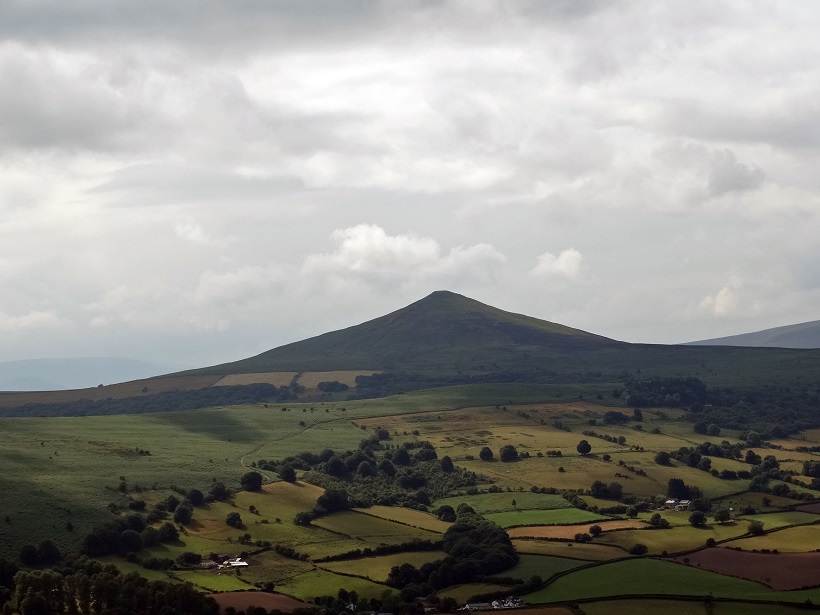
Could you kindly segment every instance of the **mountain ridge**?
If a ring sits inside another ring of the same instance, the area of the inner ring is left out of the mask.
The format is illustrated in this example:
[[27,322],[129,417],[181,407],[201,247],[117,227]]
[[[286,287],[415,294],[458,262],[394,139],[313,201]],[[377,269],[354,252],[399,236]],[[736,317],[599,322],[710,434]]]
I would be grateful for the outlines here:
[[806,322],[770,328],[753,332],[689,342],[685,345],[700,346],[727,346],[773,348],[810,349],[820,349],[820,320]]

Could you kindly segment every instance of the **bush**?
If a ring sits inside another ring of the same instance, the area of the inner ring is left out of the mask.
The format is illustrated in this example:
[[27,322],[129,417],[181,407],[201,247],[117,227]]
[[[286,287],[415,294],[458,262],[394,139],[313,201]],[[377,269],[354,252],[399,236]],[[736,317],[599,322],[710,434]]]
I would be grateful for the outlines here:
[[241,485],[244,490],[253,492],[261,490],[263,478],[258,472],[252,471],[243,475],[240,480]]
[[226,517],[226,524],[232,527],[237,528],[241,528],[243,524],[240,514],[237,512],[229,512]]

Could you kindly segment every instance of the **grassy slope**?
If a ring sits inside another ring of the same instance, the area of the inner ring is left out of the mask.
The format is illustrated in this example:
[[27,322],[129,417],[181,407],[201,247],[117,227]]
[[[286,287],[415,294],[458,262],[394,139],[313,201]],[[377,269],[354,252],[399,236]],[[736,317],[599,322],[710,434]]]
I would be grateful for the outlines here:
[[820,351],[774,349],[627,344],[535,318],[503,311],[456,294],[442,291],[385,316],[351,327],[280,347],[245,360],[192,371],[198,375],[289,370],[377,369],[445,375],[495,373],[507,370],[532,372],[539,369],[577,379],[577,375],[592,372],[615,375],[628,371],[647,376],[696,375],[711,383],[732,385],[754,383],[765,376],[771,383],[816,382],[820,373]]

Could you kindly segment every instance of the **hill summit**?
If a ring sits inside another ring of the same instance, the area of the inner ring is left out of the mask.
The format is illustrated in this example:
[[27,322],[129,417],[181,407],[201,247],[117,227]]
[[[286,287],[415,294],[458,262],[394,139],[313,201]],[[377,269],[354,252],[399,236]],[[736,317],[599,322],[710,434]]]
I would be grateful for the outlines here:
[[437,291],[424,298],[396,311],[361,324],[269,350],[254,357],[197,371],[197,373],[242,373],[286,370],[395,369],[419,371],[471,371],[483,365],[480,371],[488,370],[491,363],[498,369],[508,369],[512,355],[524,358],[528,349],[540,355],[547,351],[591,350],[626,345],[611,339],[535,318],[498,309],[449,291]]

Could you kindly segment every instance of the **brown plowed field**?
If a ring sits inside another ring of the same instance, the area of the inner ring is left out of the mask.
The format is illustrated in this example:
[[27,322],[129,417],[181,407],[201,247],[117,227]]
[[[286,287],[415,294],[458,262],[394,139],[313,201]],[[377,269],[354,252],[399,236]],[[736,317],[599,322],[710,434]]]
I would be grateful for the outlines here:
[[269,611],[274,609],[289,613],[297,609],[311,606],[287,595],[253,591],[236,591],[210,594],[206,594],[215,600],[219,604],[221,613],[228,607],[233,607],[238,611],[245,610],[250,606],[263,607]]
[[812,513],[816,514],[820,514],[820,502],[814,503],[798,507],[797,510],[804,512]]
[[181,375],[179,376],[158,377],[104,386],[82,389],[34,392],[16,392],[0,393],[0,407],[7,408],[17,407],[29,404],[60,403],[84,400],[120,399],[173,391],[199,390],[211,386],[220,379],[221,375]]
[[593,523],[559,526],[535,526],[511,528],[506,531],[511,538],[546,538],[573,539],[577,533],[588,533],[590,525],[599,525],[604,532],[608,531],[624,529],[633,529],[648,528],[646,524],[639,521],[629,520],[612,520]]
[[[791,590],[820,585],[820,553],[815,552],[803,553],[757,553],[721,547],[716,547],[699,551],[688,555],[689,565],[719,573],[763,583],[777,590]],[[684,561],[681,556],[677,561]]]

